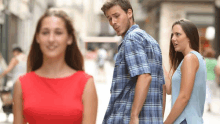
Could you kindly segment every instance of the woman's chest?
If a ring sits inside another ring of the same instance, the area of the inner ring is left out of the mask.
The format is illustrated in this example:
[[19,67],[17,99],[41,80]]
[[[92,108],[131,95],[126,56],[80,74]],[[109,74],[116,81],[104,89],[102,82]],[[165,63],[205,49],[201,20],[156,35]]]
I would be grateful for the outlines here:
[[25,97],[23,99],[23,108],[24,114],[27,118],[27,120],[41,120],[45,119],[56,120],[74,120],[74,118],[82,118],[83,109],[82,98],[82,92],[78,91],[77,87],[73,87],[69,86],[70,87],[64,87],[60,86],[56,87],[46,86],[47,87],[35,88],[31,90],[28,90],[28,93],[25,93]]

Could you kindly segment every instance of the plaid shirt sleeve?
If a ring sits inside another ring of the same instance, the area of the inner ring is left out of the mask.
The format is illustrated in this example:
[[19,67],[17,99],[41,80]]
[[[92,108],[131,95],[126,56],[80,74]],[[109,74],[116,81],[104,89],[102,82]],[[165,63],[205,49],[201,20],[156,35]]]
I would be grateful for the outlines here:
[[146,73],[151,73],[151,70],[148,62],[148,58],[146,52],[145,54],[143,43],[140,42],[140,41],[129,39],[130,40],[126,40],[125,45],[125,60],[128,67],[129,73],[130,71],[130,76],[133,77]]

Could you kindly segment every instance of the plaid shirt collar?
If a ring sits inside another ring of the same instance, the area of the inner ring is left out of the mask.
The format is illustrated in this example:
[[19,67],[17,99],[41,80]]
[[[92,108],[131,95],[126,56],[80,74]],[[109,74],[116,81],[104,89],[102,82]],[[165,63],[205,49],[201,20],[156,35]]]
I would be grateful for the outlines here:
[[127,35],[135,29],[140,27],[136,24],[135,24],[133,25],[132,25],[126,33],[124,37],[122,42],[121,43],[118,47],[118,51],[119,50],[124,40],[125,38],[126,40]]
[[124,39],[125,39],[128,34],[134,30],[135,29],[140,27],[136,24],[135,24],[133,25],[132,25],[126,33]]

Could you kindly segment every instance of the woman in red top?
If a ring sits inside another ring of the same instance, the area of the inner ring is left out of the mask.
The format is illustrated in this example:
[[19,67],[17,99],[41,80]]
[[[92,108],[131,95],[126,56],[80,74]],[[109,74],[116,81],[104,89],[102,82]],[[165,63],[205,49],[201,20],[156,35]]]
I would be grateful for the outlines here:
[[60,10],[49,10],[39,19],[30,52],[28,58],[28,67],[27,71],[28,73],[20,77],[15,84],[14,93],[14,104],[13,108],[14,116],[14,124],[24,124],[22,123],[36,124],[95,124],[97,112],[97,96],[93,78],[85,73],[83,70],[83,58],[78,48],[72,23],[66,13]]

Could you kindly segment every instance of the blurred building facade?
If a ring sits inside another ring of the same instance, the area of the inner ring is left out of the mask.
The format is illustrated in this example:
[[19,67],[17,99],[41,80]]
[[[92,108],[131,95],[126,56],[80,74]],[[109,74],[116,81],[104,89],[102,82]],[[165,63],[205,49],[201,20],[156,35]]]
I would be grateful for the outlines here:
[[[33,37],[37,22],[40,17],[45,11],[48,7],[53,6],[53,1],[51,0],[46,0],[48,1],[42,0],[0,0],[0,51],[2,54],[7,63],[9,63],[9,62],[13,56],[12,51],[13,48],[18,46],[21,47],[25,54],[28,54]],[[5,84],[7,80],[7,78],[6,77]]]
[[[209,40],[205,37],[206,33],[206,29],[211,26],[216,27],[216,19],[215,12],[216,14],[215,5],[215,0],[165,0],[167,1],[161,0],[139,0],[145,10],[145,11],[148,15],[145,22],[146,22],[145,30],[156,39],[159,43],[162,50],[163,56],[163,61],[167,68],[169,68],[169,61],[168,57],[169,53],[169,47],[171,35],[172,28],[171,28],[173,23],[178,20],[184,18],[189,20],[193,22],[197,27],[198,28],[201,42],[201,52],[203,51],[204,47],[211,46],[209,47],[214,47],[218,41],[216,39],[211,41]],[[216,50],[220,49],[216,47],[215,50]]]
[[[105,16],[101,10],[102,5],[107,1],[105,0],[39,0],[0,0],[0,50],[7,62],[13,57],[11,52],[13,47],[18,46],[22,47],[26,54],[28,54],[33,37],[37,22],[40,17],[47,9],[52,7],[61,9],[65,10],[68,14],[73,20],[74,26],[78,40],[77,41],[83,53],[86,47],[85,40],[88,40],[91,36],[95,43],[97,36],[97,42],[101,42],[99,37],[104,37],[103,44],[111,39],[116,36],[114,29],[110,26],[108,21]],[[220,53],[219,32],[220,27],[219,20],[220,13],[219,9],[220,5],[220,0],[148,0],[130,0],[133,7],[135,22],[143,29],[157,40],[162,48],[164,63],[168,66],[168,50],[170,41],[171,27],[174,21],[179,19],[184,18],[188,19],[195,23],[199,30],[200,36],[201,41],[203,45],[209,45],[213,47],[216,51],[217,55]],[[210,41],[205,38],[206,28],[213,25],[216,29],[215,39],[212,41]],[[111,41],[115,43],[117,41]],[[117,38],[116,38],[118,40],[122,40]]]
[[45,11],[52,2],[51,1],[51,0],[46,1],[44,0],[0,0],[0,6],[2,5],[3,9],[0,8],[1,12],[0,13],[0,27],[1,25],[0,32],[0,50],[8,63],[11,58],[12,58],[12,49],[17,46],[21,47],[26,54],[28,53],[33,37],[36,25],[37,22],[40,17]]
[[[65,10],[67,13],[73,20],[75,31],[78,39],[78,43],[83,53],[85,50],[85,39],[88,39],[88,37],[93,37],[94,42],[95,42],[94,38],[97,37],[97,41],[99,41],[101,37],[105,37],[106,41],[105,40],[101,43],[112,42],[109,40],[114,39],[118,41],[122,39],[116,38],[111,38],[117,36],[114,30],[110,25],[108,21],[105,16],[101,10],[102,6],[106,0],[50,0],[0,0],[0,44],[0,50],[7,62],[12,58],[12,50],[14,46],[19,46],[23,49],[26,54],[28,54],[35,30],[37,22],[41,15],[49,8],[57,8]],[[140,6],[140,3],[136,0],[130,0],[134,10],[135,21],[142,27],[145,25],[146,14]],[[112,43],[117,42],[113,40]]]

